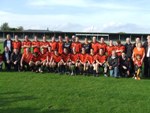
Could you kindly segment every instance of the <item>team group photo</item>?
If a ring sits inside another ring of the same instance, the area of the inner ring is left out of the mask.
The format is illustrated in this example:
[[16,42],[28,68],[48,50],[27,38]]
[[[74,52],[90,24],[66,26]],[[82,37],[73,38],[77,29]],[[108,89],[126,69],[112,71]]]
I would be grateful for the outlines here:
[[0,0],[0,113],[150,113],[150,0],[84,0]]
[[32,42],[26,34],[23,41],[20,41],[18,36],[16,34],[13,41],[11,37],[8,33],[4,42],[3,47],[4,47],[3,52],[1,55],[1,71],[3,63],[5,64],[5,71],[17,71],[15,72],[24,71],[28,71],[44,73],[44,72],[53,73],[53,72],[61,74],[76,75],[82,75],[87,76],[92,75],[96,77],[101,76],[109,77],[109,76],[118,78],[121,77],[132,77],[138,80],[142,77],[146,77],[146,78],[150,77],[150,47],[149,49],[150,43],[150,36],[147,36],[147,41],[143,43],[139,37],[136,38],[134,43],[131,43],[131,38],[127,37],[125,44],[122,44],[120,40],[116,41],[110,40],[106,43],[104,38],[102,36],[98,41],[96,36],[90,39],[86,38],[81,42],[79,37],[73,35],[72,37],[65,36],[65,37],[60,36],[56,37],[51,37],[50,41],[47,41],[47,37],[44,35],[42,41],[39,41],[37,36],[35,36]]

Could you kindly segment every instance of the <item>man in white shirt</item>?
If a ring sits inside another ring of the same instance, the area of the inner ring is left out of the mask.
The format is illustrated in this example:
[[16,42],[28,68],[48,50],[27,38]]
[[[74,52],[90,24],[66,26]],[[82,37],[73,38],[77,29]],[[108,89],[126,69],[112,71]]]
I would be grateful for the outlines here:
[[9,51],[12,52],[13,51],[12,44],[11,36],[8,34],[7,33],[6,40],[4,42],[4,48],[7,47],[8,47]]
[[145,52],[144,66],[144,73],[145,77],[150,77],[150,34],[147,38],[147,42],[145,42],[143,46],[144,46],[145,50],[146,54]]
[[148,46],[147,55],[146,53],[147,57],[150,57],[150,46]]

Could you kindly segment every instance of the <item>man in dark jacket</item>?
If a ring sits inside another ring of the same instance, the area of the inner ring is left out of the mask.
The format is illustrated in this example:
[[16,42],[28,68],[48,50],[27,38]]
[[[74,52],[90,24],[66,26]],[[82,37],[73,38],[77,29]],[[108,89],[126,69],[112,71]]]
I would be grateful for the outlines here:
[[125,49],[125,53],[129,63],[129,70],[131,73],[132,75],[134,72],[134,65],[132,59],[132,55],[134,47],[134,46],[131,42],[131,40],[128,36],[126,39]]
[[14,69],[14,71],[19,71],[20,64],[21,54],[20,54],[18,49],[14,49],[13,53],[11,55],[11,62]]
[[85,38],[83,45],[82,43],[82,48],[84,48],[86,53],[89,54],[90,54],[91,45],[88,41],[88,38]]
[[123,77],[129,77],[130,73],[129,67],[131,67],[130,64],[130,63],[127,58],[125,53],[122,53],[122,55],[120,59],[120,66],[119,64],[120,75]]
[[149,37],[148,35],[147,40],[144,44],[143,47],[145,48],[145,52],[144,65],[144,76],[146,77],[150,77],[150,35]]
[[115,51],[112,51],[112,55],[108,58],[108,65],[110,73],[110,76],[117,78],[120,77],[119,72],[119,57],[117,56]]
[[132,56],[133,49],[134,47],[132,43],[131,42],[130,38],[127,37],[126,40],[125,49],[125,53],[127,58],[131,58]]
[[73,52],[71,50],[71,43],[72,45],[71,41],[70,41],[68,36],[65,36],[65,42],[64,40],[63,48],[66,48],[69,53]]
[[8,47],[8,49],[11,53],[13,50],[13,40],[12,42],[11,38],[9,34],[7,34],[6,39],[4,42],[4,48],[7,47]]
[[11,63],[10,59],[11,57],[11,53],[8,48],[8,47],[3,48],[5,49],[3,53],[3,60],[5,64],[5,69],[8,71],[12,70],[11,69]]

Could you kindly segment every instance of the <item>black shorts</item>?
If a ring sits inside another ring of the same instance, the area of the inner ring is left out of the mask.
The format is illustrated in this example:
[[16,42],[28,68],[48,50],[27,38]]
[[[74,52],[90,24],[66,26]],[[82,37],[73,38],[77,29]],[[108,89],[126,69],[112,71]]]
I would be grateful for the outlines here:
[[29,66],[29,63],[25,62],[23,62],[23,66],[26,66],[24,65]]
[[142,67],[140,67],[136,65],[134,67],[136,72],[138,69],[140,69],[141,71]]

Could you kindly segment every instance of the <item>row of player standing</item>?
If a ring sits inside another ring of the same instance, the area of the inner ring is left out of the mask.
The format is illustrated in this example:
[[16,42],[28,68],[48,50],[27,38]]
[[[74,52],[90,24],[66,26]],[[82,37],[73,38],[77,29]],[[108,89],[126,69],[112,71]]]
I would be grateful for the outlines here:
[[94,51],[94,54],[97,54],[99,49],[103,49],[105,53],[106,51],[108,55],[109,56],[112,50],[115,49],[119,56],[121,55],[121,51],[125,51],[125,47],[122,45],[120,41],[118,41],[116,46],[113,45],[113,41],[111,39],[110,42],[110,46],[106,44],[103,37],[101,39],[99,43],[96,39],[96,37],[93,37],[91,44],[86,37],[83,43],[80,42],[78,37],[75,37],[75,40],[71,41],[70,41],[68,36],[65,37],[65,41],[64,42],[61,36],[58,37],[58,43],[55,39],[55,37],[52,37],[51,42],[47,41],[46,37],[44,36],[42,41],[39,41],[36,35],[34,38],[34,41],[30,41],[28,38],[28,36],[25,36],[24,41],[21,42],[18,38],[18,37],[16,34],[13,42],[10,38],[10,35],[7,35],[7,38],[4,43],[4,49],[7,46],[9,49],[11,53],[13,49],[18,49],[20,52],[22,48],[24,53],[25,51],[25,49],[28,48],[33,48],[33,52],[40,52],[40,49],[43,48],[44,48],[45,53],[50,48],[52,51],[57,50],[59,54],[62,54],[63,52],[63,48],[65,48],[69,51],[67,52],[71,52],[72,48],[75,48],[76,52],[79,53],[81,52],[82,47],[85,48],[86,53],[90,54],[90,51],[91,47]]

